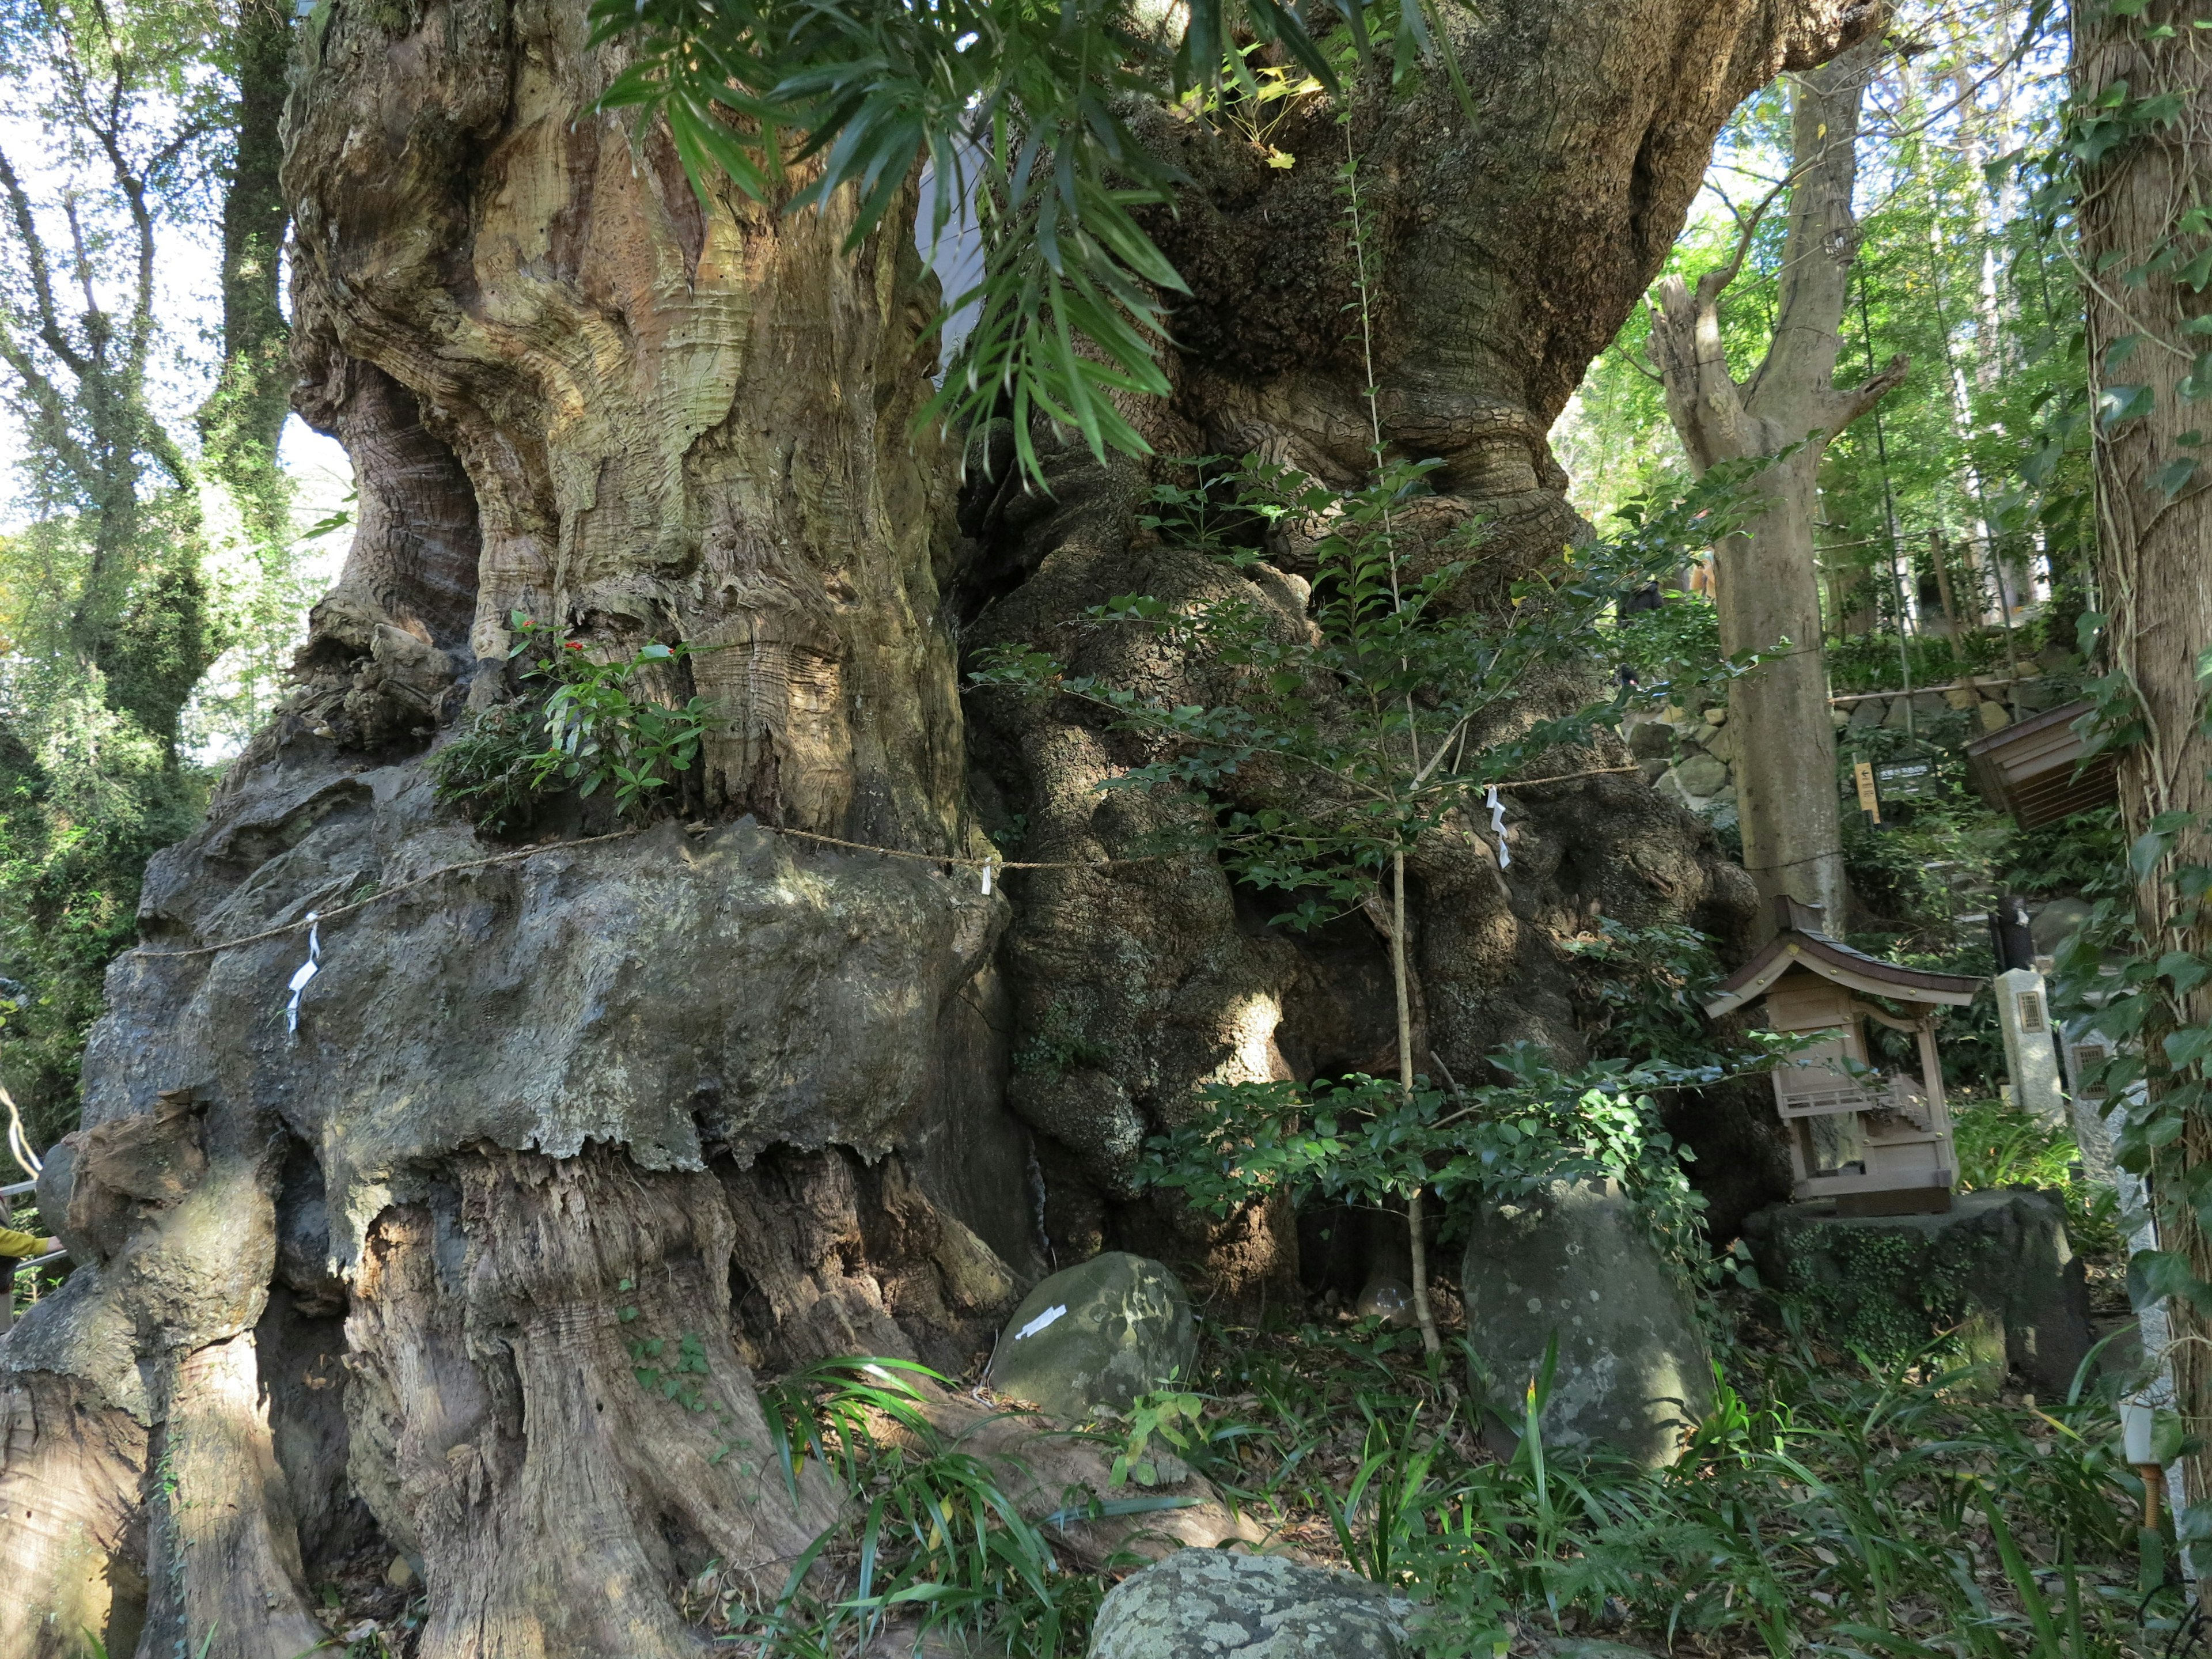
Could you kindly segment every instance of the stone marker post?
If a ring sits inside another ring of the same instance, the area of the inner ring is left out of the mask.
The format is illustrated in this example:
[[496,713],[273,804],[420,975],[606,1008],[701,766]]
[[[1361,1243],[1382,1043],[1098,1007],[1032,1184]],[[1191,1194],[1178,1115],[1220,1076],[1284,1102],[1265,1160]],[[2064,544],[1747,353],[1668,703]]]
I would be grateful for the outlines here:
[[2063,1127],[2067,1122],[2066,1102],[2061,1082],[2045,975],[2031,966],[1999,972],[1993,980],[2014,1105],[2049,1125]]
[[2018,895],[2002,894],[1988,919],[1996,969],[1993,981],[2014,1105],[2050,1127],[2064,1127],[2067,1116],[2047,986],[2035,951],[2027,909]]

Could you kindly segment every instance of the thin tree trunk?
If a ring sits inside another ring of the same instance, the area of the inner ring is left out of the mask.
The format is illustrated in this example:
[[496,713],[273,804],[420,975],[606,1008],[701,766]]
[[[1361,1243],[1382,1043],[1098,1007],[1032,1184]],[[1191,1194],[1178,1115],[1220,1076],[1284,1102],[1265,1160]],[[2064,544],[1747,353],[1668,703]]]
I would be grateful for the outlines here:
[[[1393,915],[1390,952],[1397,1026],[1397,1048],[1401,1089],[1409,1103],[1416,1087],[1410,981],[1406,950],[1405,854],[1401,849],[1392,854]],[[1442,1346],[1430,1295],[1424,1219],[1424,1187],[1415,1187],[1407,1198],[1407,1220],[1411,1267],[1411,1286],[1416,1318],[1427,1352],[1439,1352]]]
[[[2119,750],[2120,805],[2131,843],[2157,828],[2170,837],[2140,872],[2135,908],[2144,956],[2161,961],[2161,977],[2144,989],[2155,1006],[2141,1038],[2153,1112],[2180,1115],[2180,1137],[2151,1166],[2159,1249],[2180,1255],[2200,1287],[2212,1279],[2212,1250],[2196,1199],[2212,1165],[2212,1117],[2203,1103],[2203,1061],[2176,1066],[2165,1044],[2175,1033],[2212,1027],[2212,981],[2168,973],[2168,963],[2212,963],[2212,921],[2185,871],[2212,866],[2212,751],[2200,654],[2212,633],[2212,487],[2201,467],[2182,477],[2172,471],[2195,459],[2203,407],[2180,388],[2201,342],[2184,328],[2206,313],[2203,295],[2178,283],[2173,273],[2204,246],[2203,234],[2180,228],[2212,195],[2212,53],[2190,7],[2163,0],[2135,16],[2084,7],[2075,12],[2071,91],[2077,107],[2100,107],[2107,91],[2124,86],[2126,112],[2171,94],[2179,107],[2167,124],[2147,123],[2082,173],[2078,217],[2087,311],[2091,386],[2098,399],[2094,456],[2103,650],[2141,725],[2141,739]],[[2200,1446],[2185,1461],[2188,1503],[2212,1498],[2212,1319],[2191,1295],[2167,1298],[2172,1372],[2185,1431]],[[2195,1555],[2201,1594],[2212,1588],[2212,1559]],[[2123,368],[2111,366],[2121,341],[2136,343]]]
[[1671,418],[1697,472],[1722,462],[1791,453],[1759,473],[1755,487],[1765,510],[1718,550],[1717,595],[1723,649],[1767,659],[1730,688],[1745,864],[1765,901],[1782,894],[1825,908],[1834,927],[1846,925],[1847,899],[1814,532],[1819,461],[1827,442],[1904,379],[1903,357],[1851,391],[1833,385],[1857,234],[1850,205],[1856,176],[1856,140],[1865,88],[1887,48],[1877,37],[1797,79],[1793,88],[1790,199],[1779,307],[1765,360],[1741,382],[1729,369],[1719,308],[1748,251],[1753,219],[1730,264],[1690,285],[1676,276],[1662,283],[1651,333]]
[[1929,556],[1937,581],[1940,603],[1948,628],[1954,639],[1961,634],[1963,617],[1954,598],[1943,532],[1936,527],[1929,532]]

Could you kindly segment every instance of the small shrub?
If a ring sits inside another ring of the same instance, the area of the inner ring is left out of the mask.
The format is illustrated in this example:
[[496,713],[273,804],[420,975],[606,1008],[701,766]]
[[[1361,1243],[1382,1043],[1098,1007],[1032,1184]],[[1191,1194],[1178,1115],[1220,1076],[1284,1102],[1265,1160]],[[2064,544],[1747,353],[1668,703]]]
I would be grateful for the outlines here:
[[472,717],[465,730],[432,757],[429,764],[438,797],[467,809],[483,830],[498,834],[526,827],[551,795],[570,787],[584,799],[611,785],[617,812],[635,821],[681,798],[680,775],[691,769],[713,719],[709,701],[697,696],[675,707],[640,694],[640,677],[671,666],[690,653],[687,647],[647,643],[626,659],[597,662],[583,641],[561,640],[556,630],[516,613],[511,659],[531,659],[523,678],[550,687],[541,705],[520,698]]
[[538,708],[518,699],[465,714],[456,734],[433,756],[428,763],[439,799],[461,806],[485,833],[498,835],[525,831],[534,821],[544,797],[537,784],[536,758],[543,745]]

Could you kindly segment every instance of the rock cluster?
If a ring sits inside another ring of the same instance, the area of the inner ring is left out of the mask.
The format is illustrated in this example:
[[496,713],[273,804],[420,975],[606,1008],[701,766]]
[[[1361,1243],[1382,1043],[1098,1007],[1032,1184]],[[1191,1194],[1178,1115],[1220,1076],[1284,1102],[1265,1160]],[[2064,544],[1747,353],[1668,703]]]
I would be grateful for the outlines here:
[[[1947,688],[1900,695],[1850,696],[1831,708],[1838,730],[1856,733],[1876,728],[1903,731],[1909,717],[1917,735],[1960,744],[2009,725],[2015,720],[2058,704],[2062,693],[2040,678],[2013,681],[2003,676],[1969,677]],[[1671,706],[1629,726],[1629,743],[1648,782],[1704,817],[1719,817],[1732,811],[1737,799],[1735,744],[1725,707],[1713,706],[1691,710]]]

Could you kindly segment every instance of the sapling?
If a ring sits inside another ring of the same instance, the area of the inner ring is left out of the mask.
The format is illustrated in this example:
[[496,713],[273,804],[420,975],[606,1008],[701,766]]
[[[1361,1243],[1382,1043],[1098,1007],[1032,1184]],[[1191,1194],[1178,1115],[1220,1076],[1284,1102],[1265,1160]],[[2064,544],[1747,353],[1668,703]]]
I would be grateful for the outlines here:
[[[980,653],[971,676],[978,684],[1066,696],[1107,711],[1115,725],[1153,739],[1155,757],[1109,780],[1109,787],[1195,789],[1216,805],[1210,825],[1195,832],[1240,881],[1285,897],[1279,921],[1301,930],[1363,909],[1387,939],[1396,1009],[1397,1087],[1407,1112],[1421,1109],[1406,939],[1406,859],[1428,837],[1449,837],[1503,866],[1510,850],[1486,832],[1481,803],[1542,753],[1587,742],[1639,694],[1623,684],[1572,713],[1537,720],[1504,737],[1491,729],[1534,672],[1547,664],[1584,670],[1604,653],[1607,625],[1620,597],[1680,560],[1682,546],[1722,532],[1734,509],[1736,474],[1710,480],[1686,499],[1650,511],[1617,539],[1564,550],[1554,565],[1510,584],[1502,603],[1482,608],[1468,601],[1480,525],[1416,544],[1407,515],[1437,463],[1389,461],[1363,486],[1337,492],[1295,471],[1248,457],[1232,469],[1200,462],[1195,483],[1157,486],[1147,526],[1249,571],[1267,561],[1266,547],[1237,544],[1237,533],[1300,532],[1311,579],[1310,628],[1288,627],[1279,611],[1250,597],[1180,607],[1147,595],[1118,596],[1089,613],[1099,625],[1148,628],[1165,644],[1238,672],[1235,699],[1213,707],[1172,704],[1101,677],[1074,674],[1047,653],[1014,645]],[[1416,1317],[1431,1347],[1440,1346],[1428,1292],[1422,1210],[1425,1181],[1395,1182],[1407,1211]]]
[[[1099,678],[1072,675],[1047,654],[1013,645],[980,653],[972,678],[981,684],[1052,690],[1109,710],[1118,724],[1158,740],[1158,758],[1112,779],[1113,787],[1195,788],[1219,807],[1209,837],[1228,870],[1254,888],[1284,892],[1291,906],[1279,920],[1303,930],[1355,908],[1364,909],[1387,939],[1395,1004],[1398,1085],[1403,1112],[1418,1115],[1420,1099],[1406,945],[1406,856],[1427,836],[1449,836],[1495,860],[1501,885],[1509,854],[1501,830],[1485,841],[1474,808],[1540,753],[1584,743],[1638,696],[1632,674],[1614,676],[1611,696],[1501,738],[1487,728],[1534,669],[1547,664],[1586,668],[1599,657],[1623,599],[1739,526],[1760,460],[1715,466],[1683,500],[1636,505],[1616,539],[1565,547],[1553,564],[1508,583],[1504,605],[1473,592],[1483,526],[1472,520],[1436,537],[1407,518],[1442,462],[1392,458],[1383,432],[1375,371],[1370,261],[1348,109],[1341,113],[1347,155],[1337,174],[1355,281],[1354,312],[1374,468],[1367,481],[1345,491],[1251,454],[1224,471],[1217,457],[1195,463],[1195,482],[1156,485],[1144,526],[1249,570],[1267,562],[1267,540],[1297,533],[1310,577],[1310,628],[1293,628],[1255,597],[1179,609],[1149,595],[1123,595],[1090,612],[1096,622],[1152,628],[1170,646],[1242,672],[1236,699],[1219,707],[1173,706]],[[1415,1316],[1430,1352],[1442,1348],[1428,1290],[1422,1180],[1405,1183]]]

